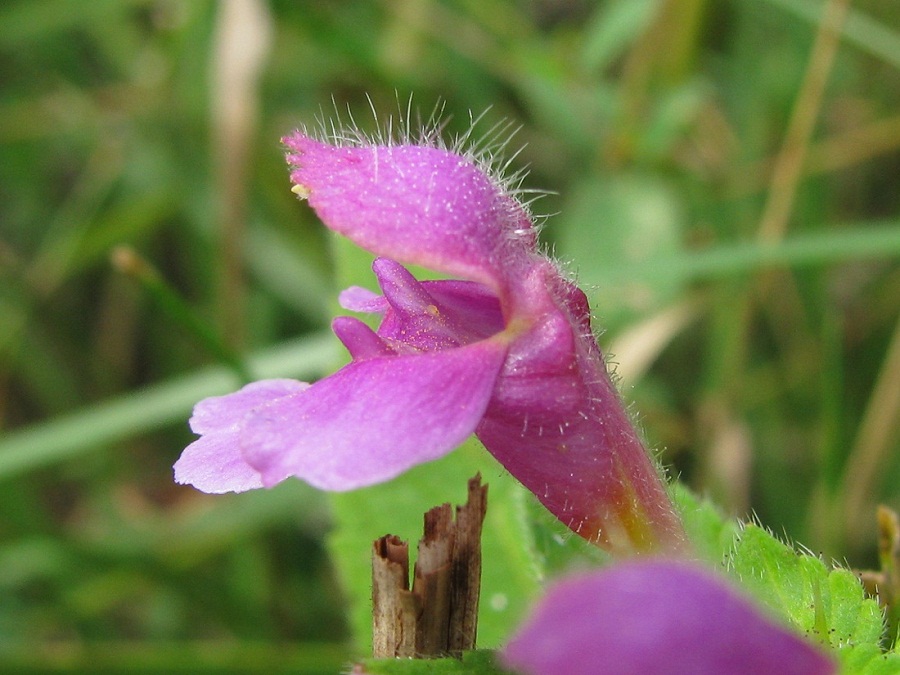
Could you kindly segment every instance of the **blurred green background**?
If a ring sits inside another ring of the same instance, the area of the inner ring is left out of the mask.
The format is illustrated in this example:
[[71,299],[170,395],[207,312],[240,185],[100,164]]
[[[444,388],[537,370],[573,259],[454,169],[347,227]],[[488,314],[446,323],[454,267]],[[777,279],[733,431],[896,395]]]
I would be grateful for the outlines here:
[[484,113],[479,131],[507,122],[518,130],[506,153],[525,146],[510,168],[529,167],[524,187],[549,192],[534,204],[549,251],[575,272],[590,294],[600,335],[645,434],[674,473],[739,517],[750,515],[829,558],[875,566],[874,504],[900,505],[900,323],[900,3],[877,0],[585,0],[183,1],[169,0],[8,0],[0,6],[0,589],[0,662],[59,668],[233,668],[333,672],[352,654],[339,586],[323,544],[332,522],[326,498],[295,481],[270,491],[212,497],[172,483],[171,465],[192,437],[186,425],[193,401],[239,387],[243,373],[313,379],[329,372],[342,357],[326,329],[340,284],[331,241],[310,210],[291,194],[279,138],[298,126],[336,118],[372,131],[411,100],[425,120],[441,106],[448,136],[465,132],[472,117]]

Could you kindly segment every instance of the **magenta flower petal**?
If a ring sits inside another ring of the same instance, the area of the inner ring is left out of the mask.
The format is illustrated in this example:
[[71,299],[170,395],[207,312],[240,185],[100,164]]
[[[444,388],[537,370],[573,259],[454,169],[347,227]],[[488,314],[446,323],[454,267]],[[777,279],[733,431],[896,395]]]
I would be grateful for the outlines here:
[[[238,435],[237,451],[198,427],[204,438],[186,451],[189,459],[215,444],[206,457],[223,461],[222,471],[234,473],[245,461],[267,487],[293,475],[325,489],[343,490],[387,480],[415,464],[439,457],[474,431],[488,450],[562,521],[583,537],[616,553],[684,552],[685,534],[655,466],[626,414],[593,336],[587,299],[537,247],[536,231],[525,206],[476,156],[451,152],[434,144],[371,144],[365,141],[325,143],[298,132],[285,139],[296,194],[307,199],[326,225],[380,257],[373,264],[382,296],[354,286],[339,297],[344,308],[381,315],[377,331],[350,317],[335,318],[332,328],[354,358],[350,366],[304,391],[256,407],[225,435]],[[458,278],[420,282],[404,267],[415,263]],[[218,488],[238,480],[203,483]]]
[[190,484],[202,491],[211,494],[220,494],[228,492],[240,492],[263,487],[261,475],[243,459],[239,447],[234,441],[237,429],[232,429],[230,433],[217,433],[206,435],[190,444],[184,451],[174,467],[175,481],[181,484]]
[[[563,522],[585,538],[618,553],[686,550],[685,535],[657,470],[625,412],[591,332],[590,311],[584,294],[564,278],[555,265],[538,251],[535,231],[525,208],[478,161],[434,146],[357,144],[352,146],[330,145],[298,133],[285,139],[296,193],[307,199],[328,227],[382,257],[374,265],[387,307],[356,289],[346,292],[345,305],[384,314],[376,334],[398,354],[445,352],[501,334],[510,346],[477,434],[486,448]],[[400,263],[424,265],[465,279],[460,281],[417,282]]]
[[324,222],[362,247],[379,255],[481,282],[496,288],[514,270],[526,265],[530,253],[522,241],[534,245],[535,235],[526,212],[515,200],[498,189],[488,175],[471,160],[436,147],[413,145],[367,145],[340,147],[318,141],[300,133],[284,138],[296,191],[305,196]]
[[326,490],[347,490],[385,481],[420,463],[434,460],[450,452],[471,434],[484,413],[507,349],[502,340],[489,340],[455,350],[356,361],[298,394],[277,399],[252,411],[242,427],[240,443],[245,460],[258,471],[267,487],[294,475],[313,485]]
[[826,675],[836,672],[835,664],[810,644],[767,618],[750,602],[709,571],[689,563],[657,560],[630,562],[563,580],[551,589],[502,652],[501,659],[507,666],[529,675],[644,675],[651,672],[672,675]]
[[311,385],[291,380],[276,379],[262,381],[250,384],[238,391],[226,396],[207,398],[196,405],[190,423],[192,430],[203,436],[188,446],[174,466],[176,483],[190,484],[207,493],[241,492],[263,486],[259,473],[244,460],[237,440],[247,415],[254,408],[307,389]]

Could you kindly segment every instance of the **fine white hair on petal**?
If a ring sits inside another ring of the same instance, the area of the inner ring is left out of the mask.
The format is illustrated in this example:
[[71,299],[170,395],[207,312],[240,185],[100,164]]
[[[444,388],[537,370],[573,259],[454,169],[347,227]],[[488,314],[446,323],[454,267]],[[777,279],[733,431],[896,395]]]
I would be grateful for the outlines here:
[[367,97],[374,124],[371,130],[365,130],[358,124],[349,103],[343,111],[332,97],[333,113],[327,114],[321,109],[313,128],[301,127],[301,133],[340,147],[353,147],[419,145],[437,148],[458,154],[473,163],[486,174],[501,192],[513,199],[534,224],[533,230],[539,231],[547,217],[539,217],[536,223],[531,207],[535,201],[552,192],[521,187],[528,173],[526,166],[512,172],[511,167],[525,146],[521,146],[513,152],[507,153],[509,145],[522,127],[509,120],[501,119],[482,132],[480,128],[484,124],[490,108],[477,115],[469,111],[469,124],[465,131],[447,139],[445,132],[450,116],[446,114],[446,103],[439,100],[426,118],[414,107],[412,94],[405,103],[397,99],[398,114],[381,119],[371,98]]

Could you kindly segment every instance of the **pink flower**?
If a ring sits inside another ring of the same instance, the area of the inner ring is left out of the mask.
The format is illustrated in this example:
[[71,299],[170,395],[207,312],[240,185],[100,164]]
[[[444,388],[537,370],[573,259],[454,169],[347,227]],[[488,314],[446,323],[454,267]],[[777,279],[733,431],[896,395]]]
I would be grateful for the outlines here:
[[655,672],[670,675],[827,675],[836,672],[835,664],[803,639],[775,624],[713,574],[695,564],[658,560],[629,561],[606,569],[566,579],[552,588],[501,653],[502,663],[527,675],[642,675]]
[[[346,309],[383,315],[377,333],[355,318],[337,317],[332,328],[352,356],[352,363],[312,386],[290,381],[257,382],[232,395],[201,401],[190,424],[202,437],[187,448],[175,467],[176,480],[209,492],[237,491],[275,484],[293,475],[326,490],[347,490],[386,481],[413,466],[446,455],[472,434],[558,518],[580,535],[618,553],[683,549],[684,535],[655,466],[636,433],[611,381],[592,333],[587,299],[537,247],[537,233],[527,210],[479,158],[427,144],[325,143],[298,132],[285,139],[295,193],[307,199],[326,226],[380,257],[373,266],[383,295],[359,288],[346,289],[339,298]],[[455,279],[418,282],[401,263],[425,266]]]

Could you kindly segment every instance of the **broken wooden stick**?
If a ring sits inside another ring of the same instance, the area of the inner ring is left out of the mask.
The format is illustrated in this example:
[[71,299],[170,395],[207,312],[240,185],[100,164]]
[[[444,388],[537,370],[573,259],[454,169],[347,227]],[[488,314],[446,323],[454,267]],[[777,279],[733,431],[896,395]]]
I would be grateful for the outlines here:
[[408,544],[393,535],[385,535],[373,543],[373,655],[377,658],[405,657],[420,658],[460,654],[475,647],[481,572],[481,532],[486,510],[487,486],[482,486],[480,474],[469,480],[467,504],[456,507],[455,521],[449,502],[432,509],[424,515],[424,534],[418,545],[418,556],[410,589]]

